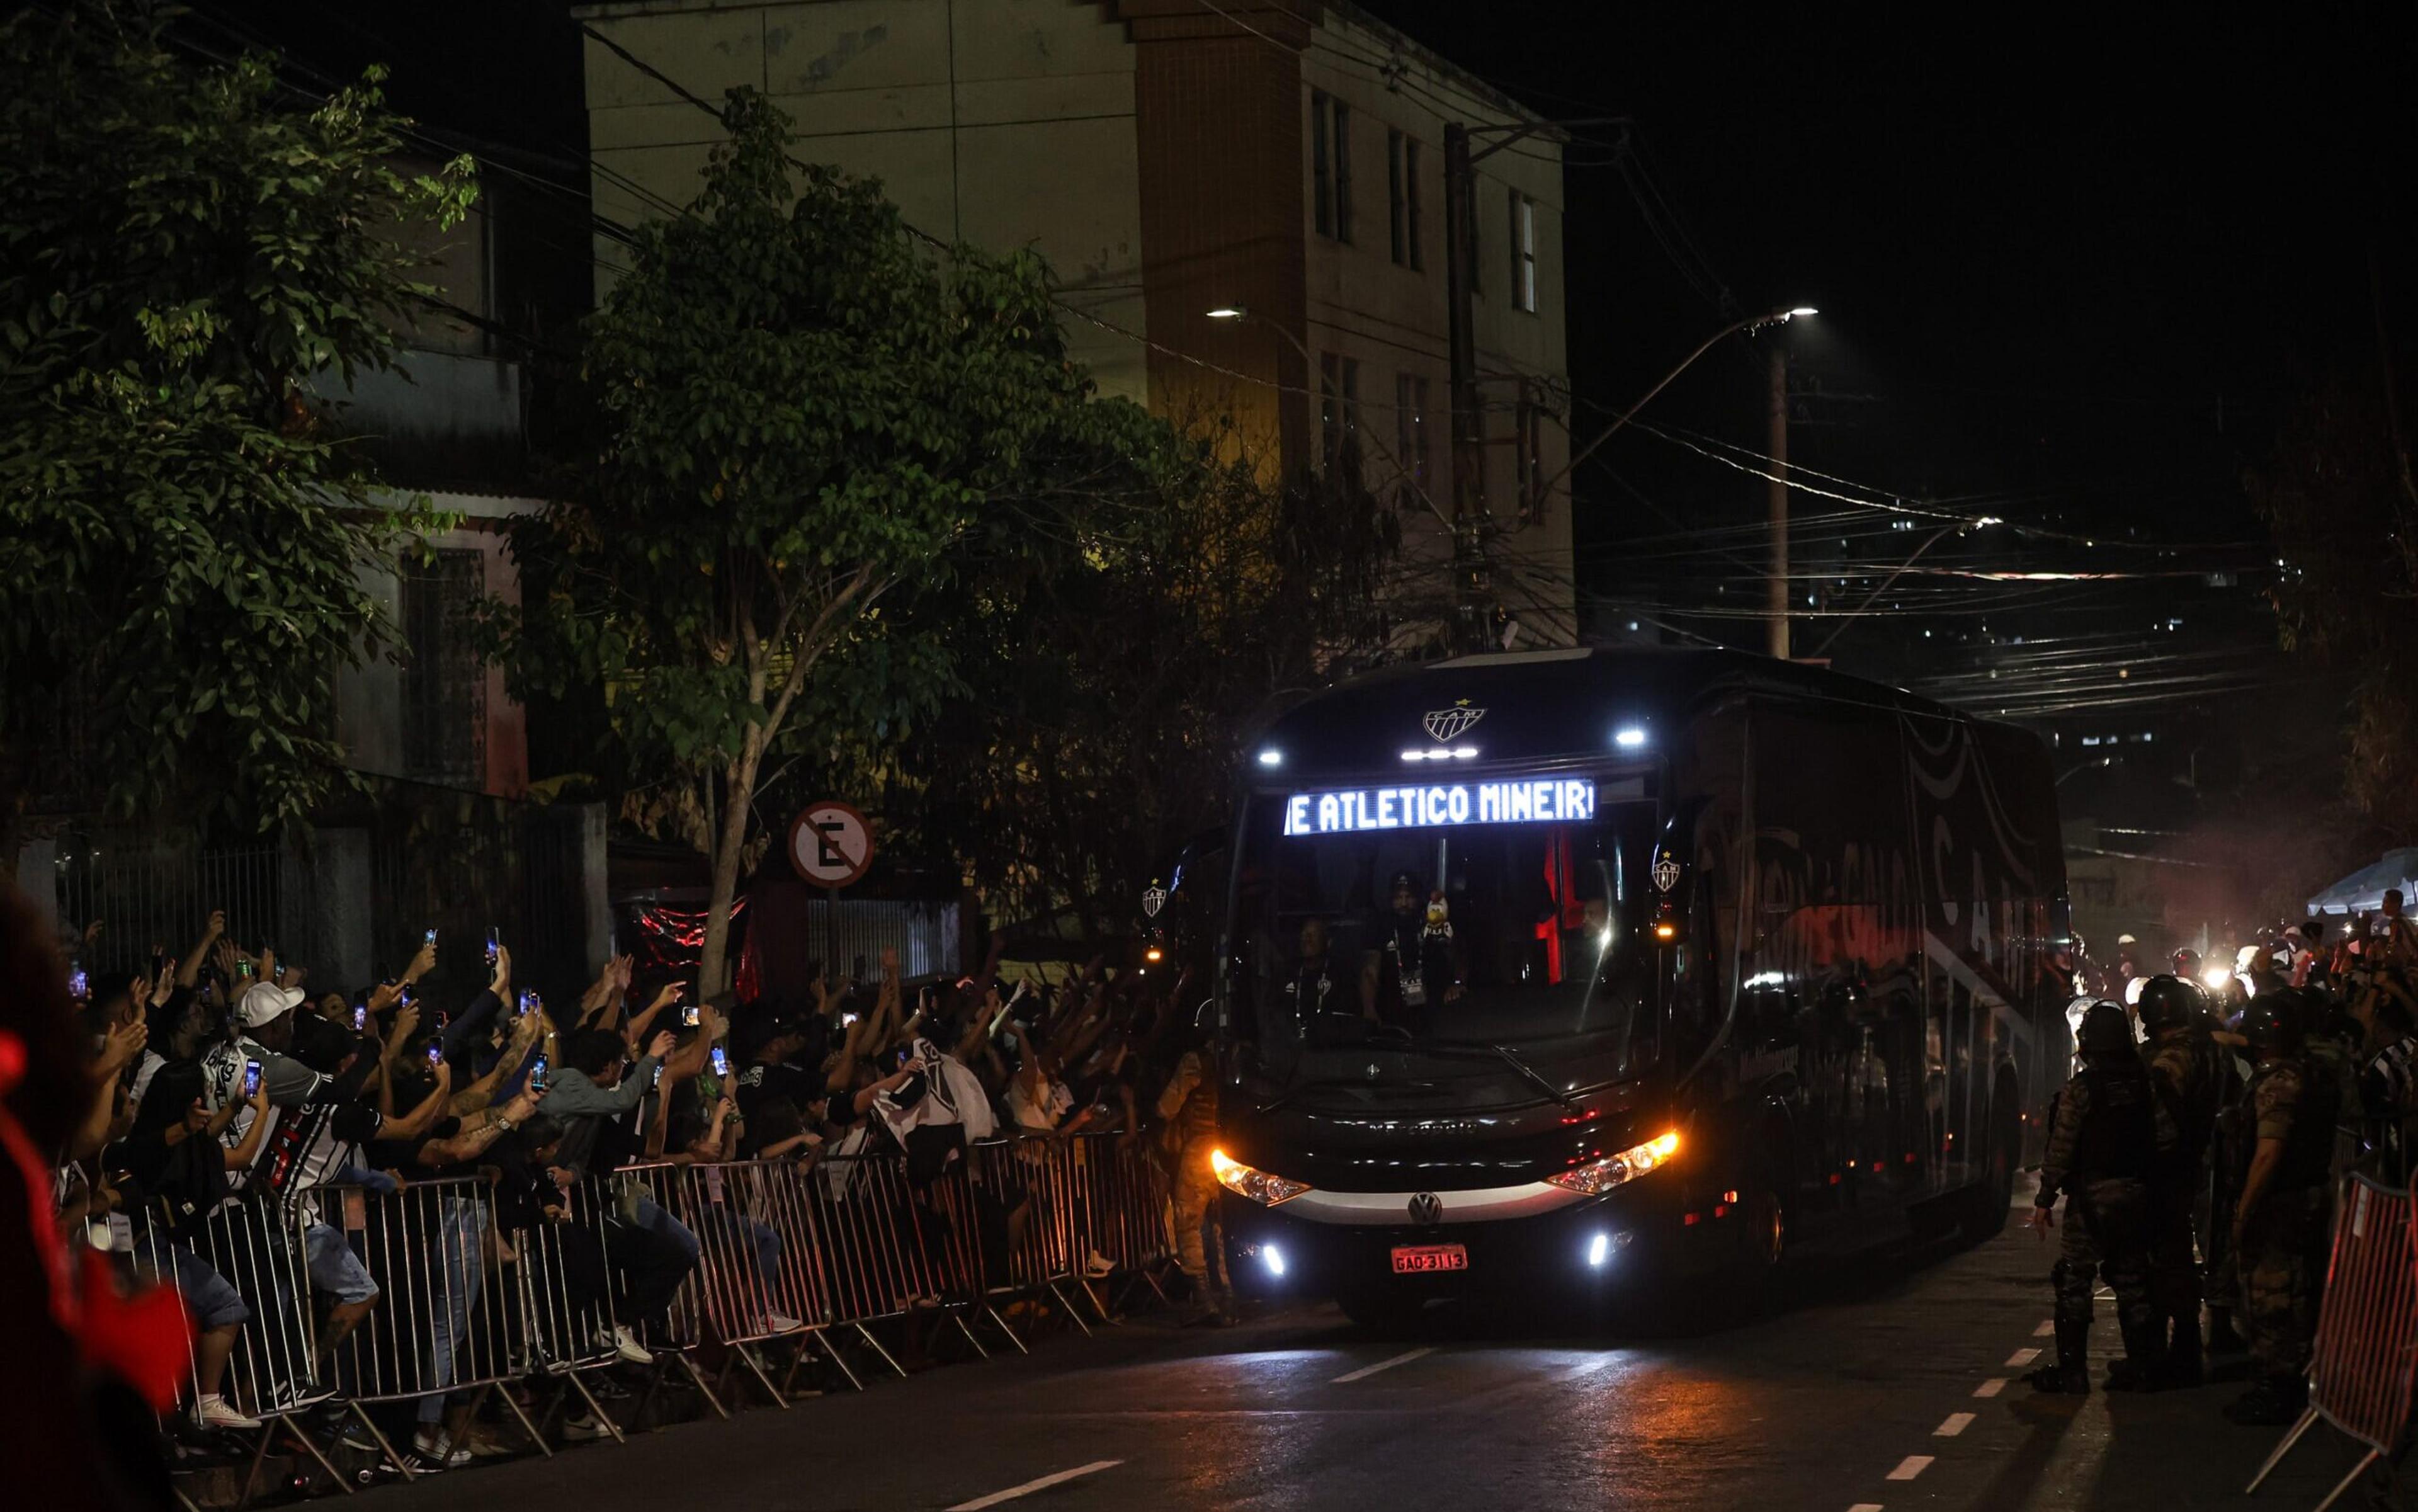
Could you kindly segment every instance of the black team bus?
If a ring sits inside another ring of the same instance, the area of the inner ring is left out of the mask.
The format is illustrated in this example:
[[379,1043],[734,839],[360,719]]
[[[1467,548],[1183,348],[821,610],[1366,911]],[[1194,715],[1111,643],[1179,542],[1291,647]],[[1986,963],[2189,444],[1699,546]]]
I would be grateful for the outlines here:
[[1722,650],[1575,650],[1479,656],[1374,674],[1292,708],[1245,754],[1229,870],[1217,1012],[1224,1070],[1217,1169],[1236,1275],[1264,1291],[1332,1296],[1362,1322],[1402,1322],[1432,1300],[1480,1291],[1706,1311],[1753,1297],[1791,1255],[1859,1250],[1911,1231],[1997,1232],[2071,1055],[2054,958],[2068,936],[2059,829],[2047,753],[2034,737],[1841,674]]

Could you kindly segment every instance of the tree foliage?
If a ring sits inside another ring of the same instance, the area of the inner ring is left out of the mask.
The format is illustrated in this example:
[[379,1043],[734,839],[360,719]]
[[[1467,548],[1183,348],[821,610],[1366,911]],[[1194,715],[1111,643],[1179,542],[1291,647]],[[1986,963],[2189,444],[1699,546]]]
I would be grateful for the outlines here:
[[2405,842],[2418,832],[2418,490],[2413,490],[2409,459],[2391,411],[2393,389],[2370,364],[2336,370],[2316,383],[2288,409],[2272,454],[2250,478],[2250,492],[2273,529],[2287,565],[2274,594],[2287,644],[2350,675],[2349,787],[2353,802],[2379,826]]
[[752,91],[732,91],[701,192],[685,213],[648,224],[589,328],[585,369],[597,441],[568,497],[516,530],[513,545],[532,587],[518,616],[497,610],[504,646],[522,687],[558,695],[586,683],[605,689],[614,734],[639,780],[696,786],[713,874],[703,973],[722,980],[729,903],[758,824],[755,792],[769,765],[847,740],[887,740],[955,685],[947,647],[902,623],[893,607],[903,585],[935,591],[965,551],[1070,530],[1090,500],[1140,487],[1162,438],[1135,405],[1094,399],[1087,375],[1067,355],[1037,258],[921,245],[874,184],[789,159],[787,118]]
[[1013,587],[983,594],[927,596],[911,610],[939,617],[969,689],[887,755],[880,768],[884,807],[909,844],[962,861],[999,913],[1030,919],[1064,910],[1083,931],[1114,932],[1129,925],[1140,892],[1184,842],[1226,819],[1240,745],[1276,703],[1303,695],[1384,653],[1389,627],[1427,614],[1397,576],[1400,534],[1394,512],[1357,486],[1306,477],[1275,488],[1227,445],[1216,428],[1193,428],[1178,461],[1159,473],[1155,506],[1120,516],[1127,528],[1115,551],[1029,552],[964,575]]
[[396,328],[426,289],[390,233],[406,218],[455,218],[470,199],[465,169],[408,180],[390,167],[404,124],[382,107],[375,72],[321,103],[290,98],[263,56],[217,67],[194,63],[164,47],[154,23],[93,6],[56,18],[24,13],[0,28],[0,787],[12,796],[1,840],[34,792],[66,793],[121,811],[180,802],[268,823],[300,816],[340,779],[332,674],[368,653],[384,627],[358,570],[404,547],[414,522],[374,495],[371,473],[334,431],[330,404],[315,395],[393,361]]

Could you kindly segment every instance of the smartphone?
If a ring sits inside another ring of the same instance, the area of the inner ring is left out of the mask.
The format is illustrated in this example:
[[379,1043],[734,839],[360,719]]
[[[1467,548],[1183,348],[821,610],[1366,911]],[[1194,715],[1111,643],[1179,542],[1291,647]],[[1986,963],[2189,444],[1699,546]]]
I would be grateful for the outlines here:
[[427,1051],[427,1060],[432,1070],[443,1063],[444,1056],[441,1042],[432,1041]]
[[151,975],[156,982],[167,969],[167,956],[162,953],[154,953],[151,964]]
[[529,1090],[540,1093],[545,1092],[548,1069],[547,1058],[541,1053],[532,1061],[527,1083]]
[[81,1000],[89,996],[89,982],[88,973],[83,968],[79,967],[69,971],[69,984],[71,997]]
[[357,1033],[366,1031],[366,1005],[357,1004],[353,1011],[353,1028]]
[[541,1005],[541,1000],[535,991],[524,990],[518,996],[518,1010],[521,1016],[525,1017],[537,1010]]
[[851,971],[851,979],[858,982],[865,981],[865,957],[860,954],[853,957]]
[[491,967],[497,963],[500,947],[498,930],[492,925],[487,933],[485,947],[485,962]]
[[663,1075],[663,1065],[659,1061],[654,1068],[650,1083],[650,1090],[659,1089]]
[[237,974],[243,978],[251,978],[253,974],[253,964],[249,958],[239,958],[237,962]]
[[242,1095],[248,1100],[258,1095],[261,1085],[263,1071],[261,1062],[256,1060],[246,1060]]
[[716,1044],[712,1047],[710,1059],[715,1076],[727,1077],[728,1074],[728,1067],[726,1050],[722,1045]]
[[433,947],[437,943],[437,929],[433,926],[424,931],[424,944]]
[[696,1003],[688,1003],[683,1005],[681,1013],[681,1022],[684,1027],[693,1028],[700,1027],[701,1022],[699,1007]]
[[409,1007],[416,1006],[417,999],[416,989],[407,984],[399,987],[399,1000],[403,1006]]
[[843,1028],[853,1026],[858,1020],[860,1016],[851,1012],[844,1012],[840,1016],[840,1023]]

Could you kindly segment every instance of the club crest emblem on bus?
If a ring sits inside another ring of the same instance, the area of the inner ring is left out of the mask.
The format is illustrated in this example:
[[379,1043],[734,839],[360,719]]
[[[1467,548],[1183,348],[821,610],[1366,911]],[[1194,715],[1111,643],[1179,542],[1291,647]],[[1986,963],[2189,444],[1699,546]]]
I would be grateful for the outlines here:
[[1424,715],[1423,724],[1428,734],[1439,743],[1449,743],[1473,727],[1486,713],[1485,708],[1472,708],[1468,699],[1461,699],[1451,708],[1431,711]]
[[1651,869],[1651,878],[1658,891],[1667,893],[1675,888],[1680,877],[1680,865],[1674,860],[1666,855],[1655,862]]
[[1141,893],[1141,907],[1146,918],[1155,919],[1162,909],[1168,898],[1168,893],[1165,888],[1155,883]]

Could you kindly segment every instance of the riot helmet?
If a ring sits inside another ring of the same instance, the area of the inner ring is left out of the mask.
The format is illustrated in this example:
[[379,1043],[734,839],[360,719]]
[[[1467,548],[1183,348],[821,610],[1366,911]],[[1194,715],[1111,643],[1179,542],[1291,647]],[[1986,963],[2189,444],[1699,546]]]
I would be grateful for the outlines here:
[[2187,1028],[2196,1020],[2204,1009],[2204,999],[2196,985],[2174,975],[2162,974],[2147,980],[2137,1002],[2141,1024],[2152,1034]]
[[2301,1051],[2305,1032],[2296,1004],[2281,1000],[2283,994],[2270,994],[2254,999],[2244,1010],[2240,1020],[2240,1032],[2255,1051],[2291,1055]]
[[2121,1006],[2112,1001],[2099,1001],[2085,1012],[2077,1031],[2077,1047],[2084,1056],[2110,1057],[2135,1052],[2135,1040],[2131,1021]]

